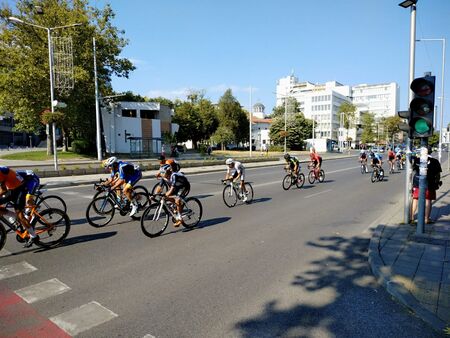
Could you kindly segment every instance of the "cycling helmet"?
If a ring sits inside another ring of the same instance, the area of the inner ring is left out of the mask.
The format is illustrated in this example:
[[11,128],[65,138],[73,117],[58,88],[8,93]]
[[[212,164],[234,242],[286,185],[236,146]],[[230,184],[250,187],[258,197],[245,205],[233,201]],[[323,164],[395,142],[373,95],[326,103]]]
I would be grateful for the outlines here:
[[162,174],[166,174],[166,172],[172,170],[171,166],[172,165],[166,164],[160,167],[160,173]]
[[289,152],[288,154],[287,152],[284,156],[285,161],[286,160],[289,160],[290,158]]
[[229,165],[235,162],[234,161],[232,158],[228,158],[225,162],[226,165]]
[[113,156],[114,157],[111,157],[103,161],[103,166],[106,168],[110,167],[114,164],[118,162],[118,161],[117,157]]

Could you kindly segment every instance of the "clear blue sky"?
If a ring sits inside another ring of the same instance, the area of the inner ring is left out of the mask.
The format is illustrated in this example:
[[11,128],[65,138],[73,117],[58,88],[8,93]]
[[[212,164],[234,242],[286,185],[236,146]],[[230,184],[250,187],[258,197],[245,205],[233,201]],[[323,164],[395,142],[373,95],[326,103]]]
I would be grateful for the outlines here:
[[[400,110],[407,110],[408,102],[410,10],[398,6],[400,0],[231,0],[224,1],[200,0],[115,0],[111,1],[91,0],[92,5],[102,7],[109,1],[116,14],[114,24],[124,31],[129,43],[121,55],[132,60],[137,68],[128,79],[115,78],[112,83],[116,91],[130,90],[138,94],[151,97],[160,96],[185,99],[185,94],[188,89],[205,90],[207,96],[215,103],[227,88],[232,88],[234,94],[243,106],[249,107],[249,86],[253,87],[253,103],[258,101],[266,105],[266,112],[270,113],[275,103],[276,80],[290,74],[292,70],[299,79],[317,83],[335,80],[347,85],[397,82],[400,86]],[[447,38],[446,62],[450,62],[450,0],[419,0],[417,7],[417,38]],[[416,77],[429,70],[437,77],[437,96],[441,95],[442,42],[418,42],[416,46]],[[446,65],[446,98],[444,123],[450,122],[450,75],[450,67]]]

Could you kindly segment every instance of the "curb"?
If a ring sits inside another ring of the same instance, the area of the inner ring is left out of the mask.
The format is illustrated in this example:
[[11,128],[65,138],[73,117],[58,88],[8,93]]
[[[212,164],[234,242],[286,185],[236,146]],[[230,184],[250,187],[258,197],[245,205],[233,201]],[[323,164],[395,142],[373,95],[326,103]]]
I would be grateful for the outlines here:
[[394,280],[391,272],[391,268],[385,265],[383,260],[379,252],[380,239],[386,225],[380,224],[375,230],[369,245],[369,257],[368,259],[372,272],[376,278],[378,283],[382,285],[386,289],[389,294],[413,312],[416,316],[424,321],[432,327],[437,333],[442,333],[447,324],[430,311],[424,308],[408,290],[406,286],[403,284]]

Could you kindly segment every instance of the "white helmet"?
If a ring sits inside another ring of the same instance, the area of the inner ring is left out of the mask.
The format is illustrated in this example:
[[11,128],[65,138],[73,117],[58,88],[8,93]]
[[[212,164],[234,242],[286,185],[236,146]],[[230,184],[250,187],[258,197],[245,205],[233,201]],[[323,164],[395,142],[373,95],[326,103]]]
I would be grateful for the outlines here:
[[107,159],[103,162],[103,166],[106,168],[111,167],[113,164],[118,162],[118,161],[117,157],[113,156],[114,157],[111,157]]
[[226,165],[229,165],[235,162],[234,161],[232,158],[228,158],[225,162]]

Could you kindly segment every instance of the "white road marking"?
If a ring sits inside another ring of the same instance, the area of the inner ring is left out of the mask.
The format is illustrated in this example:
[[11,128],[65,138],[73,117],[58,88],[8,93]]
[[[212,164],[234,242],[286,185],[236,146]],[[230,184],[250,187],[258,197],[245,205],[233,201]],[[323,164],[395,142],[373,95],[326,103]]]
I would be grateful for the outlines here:
[[0,251],[0,257],[8,256],[11,255],[11,252],[7,251],[9,250],[3,249],[1,250]]
[[59,281],[59,280],[55,278],[49,280],[20,289],[15,291],[15,293],[25,300],[28,303],[33,303],[37,301],[61,294],[65,292],[70,290],[70,287]]
[[106,322],[118,316],[118,315],[103,306],[97,302],[93,301],[86,304],[58,315],[49,319],[69,334],[73,336]]
[[37,268],[28,263],[24,261],[17,263],[0,267],[0,280],[9,278],[32,272],[36,270],[37,270]]
[[332,189],[328,189],[320,192],[317,192],[317,193],[306,196],[303,198],[308,198],[312,197],[328,192],[332,191]]
[[142,337],[144,338],[156,338],[156,337],[150,334],[146,334],[146,335]]

